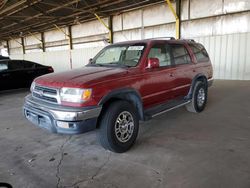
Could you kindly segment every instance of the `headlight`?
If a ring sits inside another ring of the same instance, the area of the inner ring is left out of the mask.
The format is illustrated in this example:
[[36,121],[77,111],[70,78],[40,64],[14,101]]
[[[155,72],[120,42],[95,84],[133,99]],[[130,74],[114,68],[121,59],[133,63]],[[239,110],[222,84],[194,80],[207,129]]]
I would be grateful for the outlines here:
[[35,88],[35,82],[33,81],[30,88],[30,90],[32,93]]
[[60,91],[60,97],[62,102],[68,102],[77,103],[81,103],[86,101],[90,99],[92,92],[92,90],[91,89],[87,89],[71,88],[61,88]]

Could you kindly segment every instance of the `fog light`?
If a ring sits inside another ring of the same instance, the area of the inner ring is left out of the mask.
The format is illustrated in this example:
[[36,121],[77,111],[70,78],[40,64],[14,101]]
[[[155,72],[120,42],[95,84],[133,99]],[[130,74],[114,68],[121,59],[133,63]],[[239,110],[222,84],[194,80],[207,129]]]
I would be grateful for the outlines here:
[[69,123],[60,121],[57,121],[57,126],[61,128],[69,129],[70,127]]

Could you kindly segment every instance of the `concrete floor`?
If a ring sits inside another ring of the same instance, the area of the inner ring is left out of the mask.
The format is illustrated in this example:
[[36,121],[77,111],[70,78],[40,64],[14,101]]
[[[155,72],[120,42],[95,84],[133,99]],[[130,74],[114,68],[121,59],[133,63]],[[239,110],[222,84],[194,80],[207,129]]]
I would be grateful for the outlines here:
[[0,94],[0,182],[7,182],[16,187],[24,188],[63,187],[84,187],[121,188],[146,187],[193,188],[250,188],[250,81],[215,81],[214,85],[209,91],[209,98],[207,107],[203,113],[197,114],[189,113],[183,108],[172,111],[147,122],[141,124],[139,136],[135,146],[125,154],[117,154],[106,151],[96,142],[96,131],[74,136],[66,136],[50,134],[26,121],[22,115],[23,98],[28,92],[22,91]]

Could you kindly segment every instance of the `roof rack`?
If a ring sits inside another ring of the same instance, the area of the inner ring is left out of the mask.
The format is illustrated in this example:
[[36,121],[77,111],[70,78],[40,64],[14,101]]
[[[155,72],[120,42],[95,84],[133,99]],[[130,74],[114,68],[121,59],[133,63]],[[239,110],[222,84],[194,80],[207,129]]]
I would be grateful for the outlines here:
[[192,42],[197,42],[193,39],[181,39],[184,40]]
[[177,40],[173,37],[157,37],[153,38],[149,38],[152,39],[164,39]]

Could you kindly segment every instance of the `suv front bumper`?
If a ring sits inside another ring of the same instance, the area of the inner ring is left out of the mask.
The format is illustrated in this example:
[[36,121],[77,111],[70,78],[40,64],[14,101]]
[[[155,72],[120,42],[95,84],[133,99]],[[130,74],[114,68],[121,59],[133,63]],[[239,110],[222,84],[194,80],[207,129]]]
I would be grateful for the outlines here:
[[95,129],[96,125],[97,119],[100,114],[102,107],[99,106],[87,108],[78,108],[66,107],[45,103],[33,98],[29,94],[25,99],[24,107],[23,108],[25,117],[34,124],[40,127],[48,130],[53,133],[72,134],[78,134],[86,132]]

